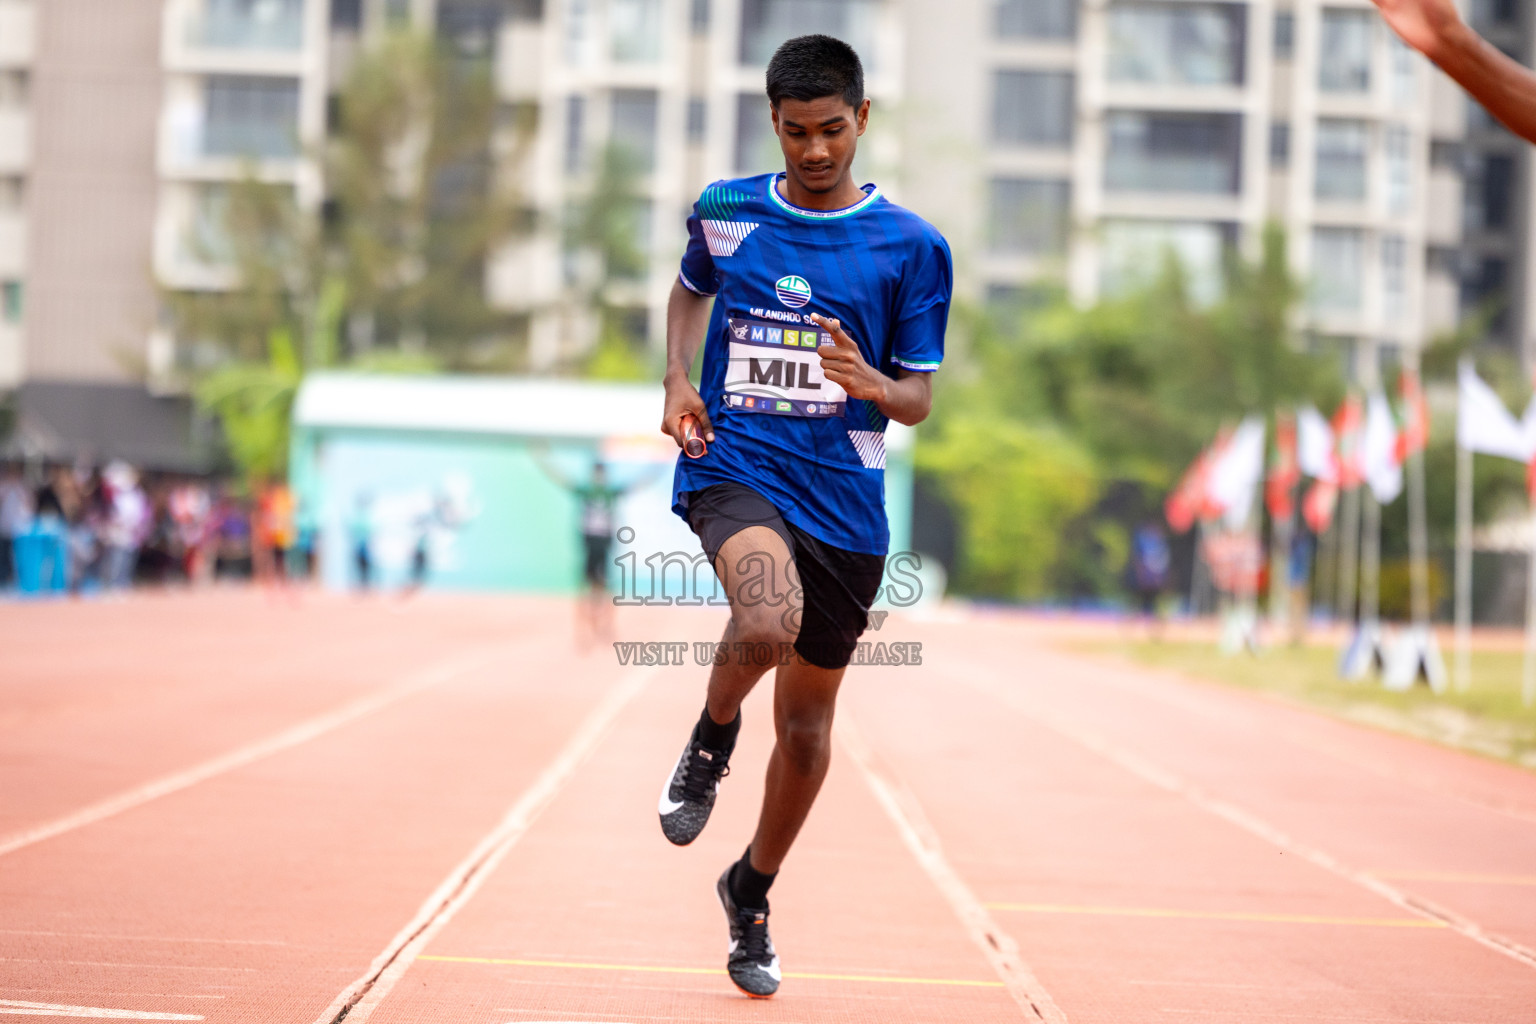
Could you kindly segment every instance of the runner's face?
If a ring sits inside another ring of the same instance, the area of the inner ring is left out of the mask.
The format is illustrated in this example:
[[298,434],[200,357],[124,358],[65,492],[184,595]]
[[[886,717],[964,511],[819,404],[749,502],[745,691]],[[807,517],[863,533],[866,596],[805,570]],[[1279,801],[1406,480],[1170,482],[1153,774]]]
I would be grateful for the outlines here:
[[869,102],[866,98],[856,110],[838,96],[828,96],[809,101],[785,99],[772,112],[773,124],[786,160],[786,169],[799,186],[812,193],[831,193],[843,184],[855,155],[856,141],[867,126]]

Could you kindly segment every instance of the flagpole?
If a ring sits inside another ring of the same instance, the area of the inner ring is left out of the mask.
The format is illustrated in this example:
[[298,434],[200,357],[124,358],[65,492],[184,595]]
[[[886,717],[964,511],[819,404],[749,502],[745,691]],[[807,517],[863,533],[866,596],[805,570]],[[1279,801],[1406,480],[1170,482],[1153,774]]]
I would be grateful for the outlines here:
[[1429,605],[1427,535],[1425,495],[1424,452],[1428,439],[1427,409],[1424,403],[1419,357],[1415,350],[1410,366],[1414,390],[1413,407],[1404,409],[1414,427],[1414,435],[1407,451],[1410,585],[1412,620],[1427,638],[1431,613]]
[[1464,446],[1458,429],[1457,458],[1455,620],[1455,684],[1458,690],[1468,691],[1471,682],[1470,637],[1471,615],[1472,481],[1473,468],[1471,451]]
[[1427,631],[1431,613],[1429,608],[1424,464],[1422,450],[1415,450],[1408,459],[1410,565],[1412,617],[1415,625]]
[[1381,505],[1369,487],[1361,486],[1361,499],[1364,505],[1363,550],[1361,557],[1360,603],[1360,621],[1363,628],[1374,628],[1379,622],[1379,582]]
[[1532,540],[1527,569],[1528,581],[1526,635],[1522,697],[1523,706],[1529,707],[1536,703],[1536,503],[1532,505],[1531,536]]
[[1356,622],[1356,597],[1359,551],[1362,484],[1345,490],[1341,519],[1342,533],[1339,550],[1338,589],[1337,611],[1347,625]]

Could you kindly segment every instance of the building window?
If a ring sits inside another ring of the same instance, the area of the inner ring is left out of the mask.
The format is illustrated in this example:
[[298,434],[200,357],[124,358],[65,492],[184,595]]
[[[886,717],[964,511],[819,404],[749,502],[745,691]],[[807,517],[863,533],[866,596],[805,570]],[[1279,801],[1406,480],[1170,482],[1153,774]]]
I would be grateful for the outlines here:
[[26,69],[14,68],[10,69],[0,69],[0,107],[23,107],[27,105],[30,90],[29,74]]
[[218,48],[292,50],[302,48],[303,42],[304,0],[207,0],[202,16],[191,23],[191,42],[196,45]]
[[211,75],[206,78],[204,140],[203,155],[214,157],[242,157],[276,159],[296,157],[299,149],[298,134],[299,81],[288,78],[224,75]]
[[1381,254],[1383,310],[1387,320],[1396,322],[1405,319],[1407,291],[1406,272],[1407,268],[1406,243],[1402,235],[1388,234],[1381,238]]
[[19,280],[0,281],[0,320],[7,324],[16,325],[22,321],[24,310],[24,289],[23,282]]
[[707,121],[707,108],[705,99],[694,97],[689,99],[687,110],[687,136],[690,143],[701,143],[705,141]]
[[1409,212],[1412,204],[1412,139],[1410,131],[1399,124],[1385,127],[1383,134],[1383,146],[1385,181],[1385,195],[1388,212],[1395,216],[1403,216]]
[[772,129],[768,102],[761,92],[738,95],[734,158],[737,172],[744,175],[762,173],[782,168],[783,162],[777,139]]
[[609,0],[609,29],[612,59],[622,63],[655,63],[661,58],[662,14],[661,0]]
[[1241,187],[1242,115],[1221,113],[1202,114],[1122,111],[1106,115],[1107,149],[1105,164],[1105,188],[1114,192],[1179,192],[1209,194],[1237,194]]
[[1273,25],[1273,55],[1278,60],[1291,60],[1294,54],[1295,17],[1293,13],[1288,11],[1281,11],[1275,13]]
[[1070,40],[1076,37],[1078,0],[1000,0],[995,9],[995,22],[997,34],[1003,38],[1016,38]]
[[1391,98],[1393,103],[1400,107],[1405,107],[1417,102],[1417,81],[1418,55],[1394,33],[1387,32]]
[[1503,230],[1510,227],[1512,219],[1516,165],[1514,156],[1499,154],[1488,154],[1482,158],[1478,172],[1468,184],[1469,191],[1475,189],[1478,215],[1472,222],[1487,230]]
[[808,34],[826,34],[845,41],[857,51],[867,73],[878,66],[874,49],[875,25],[879,7],[878,0],[742,0],[739,58],[743,64],[764,66],[779,45],[790,38]]
[[1120,3],[1109,8],[1107,75],[1113,81],[1179,85],[1242,85],[1244,74],[1246,4],[1164,3]]
[[1278,169],[1288,167],[1290,159],[1290,147],[1291,127],[1288,121],[1276,121],[1271,124],[1270,129],[1269,160],[1271,167]]
[[615,90],[612,97],[611,115],[612,119],[611,137],[614,143],[630,152],[641,170],[648,173],[655,167],[657,120],[657,91],[640,89],[635,90]]
[[18,211],[24,206],[26,191],[26,179],[19,175],[0,175],[0,211]]
[[1505,27],[1516,26],[1519,20],[1519,0],[1472,0],[1470,21],[1473,27],[1481,32]]
[[1171,258],[1183,271],[1191,299],[1201,305],[1208,305],[1219,299],[1223,289],[1225,260],[1236,238],[1235,225],[1209,222],[1106,220],[1101,231],[1101,259],[1100,282],[1103,293],[1112,296],[1150,285],[1160,276]]
[[989,246],[992,252],[1002,255],[1057,256],[1065,253],[1070,219],[1070,184],[1065,181],[995,178],[990,183],[989,230]]
[[1368,92],[1371,86],[1371,67],[1372,43],[1378,17],[1374,11],[1336,9],[1328,8],[1323,11],[1321,26],[1321,42],[1319,58],[1319,87],[1323,92],[1346,93]]
[[1508,297],[1509,264],[1503,257],[1487,257],[1480,260],[1472,260],[1465,266],[1461,286],[1461,305],[1464,311],[1486,311],[1490,314],[1489,331],[1502,336],[1509,328]]
[[1074,76],[1069,72],[999,71],[994,76],[993,141],[1002,144],[1055,147],[1067,147],[1072,142],[1074,121]]
[[484,0],[438,0],[435,15],[435,21],[438,38],[448,43],[456,57],[469,61],[494,61],[497,39],[502,21],[508,10],[503,3],[488,3]]
[[1432,139],[1430,143],[1430,164],[1432,168],[1438,168],[1460,172],[1463,165],[1463,152],[1461,142],[1455,141]]
[[1319,119],[1316,132],[1316,174],[1314,184],[1314,196],[1320,200],[1347,201],[1362,201],[1366,198],[1367,162],[1369,147],[1369,127],[1364,121],[1331,119]]
[[333,28],[354,31],[359,30],[362,24],[363,0],[331,0],[330,13],[330,20]]
[[1358,229],[1348,228],[1321,227],[1313,229],[1311,274],[1312,278],[1311,305],[1316,313],[1357,313],[1361,310],[1363,294],[1363,268],[1365,253],[1364,233]]
[[710,21],[710,0],[691,0],[690,9],[690,27],[692,32],[696,34],[704,34],[708,32]]
[[578,173],[584,165],[585,100],[584,96],[574,95],[568,97],[566,102],[564,168],[567,173]]

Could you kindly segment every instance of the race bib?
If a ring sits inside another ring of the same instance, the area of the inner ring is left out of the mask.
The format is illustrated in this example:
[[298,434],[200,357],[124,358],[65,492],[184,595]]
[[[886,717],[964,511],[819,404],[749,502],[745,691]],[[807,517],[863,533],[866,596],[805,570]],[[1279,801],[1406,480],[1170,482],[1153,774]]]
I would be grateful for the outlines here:
[[823,377],[817,348],[833,343],[830,335],[810,325],[802,328],[742,319],[728,320],[729,344],[723,396],[728,407],[747,411],[806,417],[843,417],[847,395],[839,385]]

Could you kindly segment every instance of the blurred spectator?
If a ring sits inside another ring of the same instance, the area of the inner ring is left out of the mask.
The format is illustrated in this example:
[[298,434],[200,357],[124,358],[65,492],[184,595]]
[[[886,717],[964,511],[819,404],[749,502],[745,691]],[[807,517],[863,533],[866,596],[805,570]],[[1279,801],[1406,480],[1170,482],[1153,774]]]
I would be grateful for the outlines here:
[[31,496],[18,466],[7,464],[0,468],[0,590],[11,586],[15,579],[15,539],[30,528],[33,513]]
[[189,479],[172,490],[168,500],[168,512],[175,529],[182,571],[189,584],[195,586],[208,581],[213,566],[209,555],[212,544],[212,502],[207,485]]
[[252,573],[251,523],[248,514],[238,501],[226,493],[221,495],[217,503],[212,525],[215,542],[215,578],[231,577],[248,578]]
[[371,495],[364,493],[357,496],[352,515],[348,523],[349,538],[351,543],[357,586],[360,592],[365,592],[370,588],[372,580],[372,564],[371,549],[373,528]]
[[140,550],[152,526],[152,510],[140,485],[137,472],[124,462],[115,461],[102,474],[107,488],[109,511],[104,530],[105,560],[102,585],[111,590],[124,589],[131,585]]
[[296,540],[295,503],[292,493],[285,482],[273,479],[262,490],[257,500],[254,556],[258,579],[273,582],[279,585],[286,583],[288,574],[288,558]]
[[310,581],[314,579],[318,556],[319,534],[319,523],[314,511],[313,503],[301,499],[298,503],[295,519],[296,529],[296,555],[303,580]]
[[1131,581],[1142,617],[1151,626],[1154,637],[1160,635],[1161,616],[1160,602],[1170,583],[1171,567],[1171,553],[1166,536],[1157,522],[1149,521],[1138,527],[1133,536],[1130,557]]

